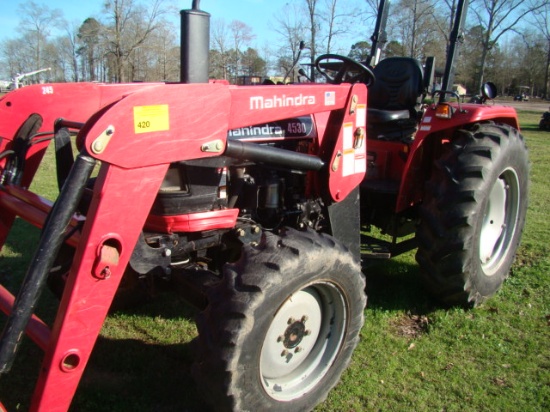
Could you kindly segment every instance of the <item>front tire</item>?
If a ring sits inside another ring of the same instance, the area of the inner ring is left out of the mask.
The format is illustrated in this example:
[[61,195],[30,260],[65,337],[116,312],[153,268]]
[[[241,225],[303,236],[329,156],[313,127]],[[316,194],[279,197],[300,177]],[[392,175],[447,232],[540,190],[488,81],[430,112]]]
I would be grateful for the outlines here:
[[310,231],[300,232],[286,228],[280,235],[265,233],[259,246],[244,246],[240,261],[225,266],[222,282],[209,293],[209,307],[198,316],[198,357],[193,369],[199,387],[217,410],[250,411],[306,411],[323,401],[349,363],[352,353],[358,342],[366,303],[365,282],[358,263],[344,246],[331,237]]
[[522,137],[516,130],[506,125],[488,124],[477,124],[470,130],[459,130],[446,151],[436,163],[431,179],[427,183],[424,202],[421,208],[421,223],[417,232],[419,246],[416,257],[427,285],[434,295],[446,304],[455,305],[476,306],[495,293],[507,277],[519,244],[525,221],[528,201],[528,175],[529,171],[527,150]]

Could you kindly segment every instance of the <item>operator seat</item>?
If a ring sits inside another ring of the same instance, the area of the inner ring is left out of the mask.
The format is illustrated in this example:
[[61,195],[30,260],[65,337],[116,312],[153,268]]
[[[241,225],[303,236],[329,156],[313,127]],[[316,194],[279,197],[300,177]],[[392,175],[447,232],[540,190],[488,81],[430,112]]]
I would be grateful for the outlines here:
[[368,137],[384,140],[404,140],[411,139],[415,132],[421,111],[421,106],[425,91],[422,66],[416,59],[404,57],[390,57],[379,62],[373,69],[376,80],[368,89],[368,110],[367,123],[369,127]]

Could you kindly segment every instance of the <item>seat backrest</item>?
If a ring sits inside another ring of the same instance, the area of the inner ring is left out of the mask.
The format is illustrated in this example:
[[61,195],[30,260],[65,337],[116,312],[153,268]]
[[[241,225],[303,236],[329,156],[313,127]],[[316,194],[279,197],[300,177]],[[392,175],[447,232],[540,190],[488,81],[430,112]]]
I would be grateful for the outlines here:
[[423,76],[423,70],[421,65],[416,59],[404,57],[390,57],[379,62],[373,69],[376,79],[373,85],[368,88],[368,107],[383,110],[395,111],[400,110],[408,110],[412,112],[418,109],[422,101],[424,91]]

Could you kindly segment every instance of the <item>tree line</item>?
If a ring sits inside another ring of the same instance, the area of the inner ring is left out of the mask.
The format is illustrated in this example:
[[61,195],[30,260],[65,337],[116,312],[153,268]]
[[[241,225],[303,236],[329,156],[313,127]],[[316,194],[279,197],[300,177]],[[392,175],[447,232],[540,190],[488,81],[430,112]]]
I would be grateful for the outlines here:
[[[35,78],[53,82],[99,81],[104,82],[155,81],[179,82],[179,29],[171,17],[179,14],[172,0],[104,0],[99,15],[74,23],[66,22],[62,11],[31,0],[19,5],[20,18],[17,36],[0,41],[0,77],[5,78],[47,67],[52,69]],[[275,77],[299,82],[296,71],[291,69],[300,49],[300,43],[305,44],[300,61],[311,79],[315,77],[313,63],[316,57],[324,53],[339,53],[364,62],[371,47],[370,35],[374,24],[379,0],[298,0],[275,12],[272,19],[273,41],[258,47],[254,30],[242,20],[227,21],[212,15],[210,35],[210,77],[237,83],[242,76]],[[455,82],[464,85],[470,93],[476,94],[485,79],[495,82],[500,94],[514,94],[520,86],[528,86],[531,95],[548,97],[550,57],[550,5],[547,0],[471,0],[466,27],[461,37],[461,52],[456,64]],[[436,67],[443,67],[453,20],[458,0],[392,0],[387,28],[388,39],[382,55],[414,57],[422,62],[429,56],[436,56]]]

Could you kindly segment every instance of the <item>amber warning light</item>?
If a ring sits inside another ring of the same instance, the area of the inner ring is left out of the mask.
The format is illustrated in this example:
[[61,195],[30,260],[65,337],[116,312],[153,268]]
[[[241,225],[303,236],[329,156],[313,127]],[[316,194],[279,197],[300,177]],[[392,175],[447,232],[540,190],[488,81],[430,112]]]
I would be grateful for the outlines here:
[[453,107],[445,103],[441,103],[436,106],[435,111],[435,116],[439,118],[448,119],[452,118],[453,112]]

